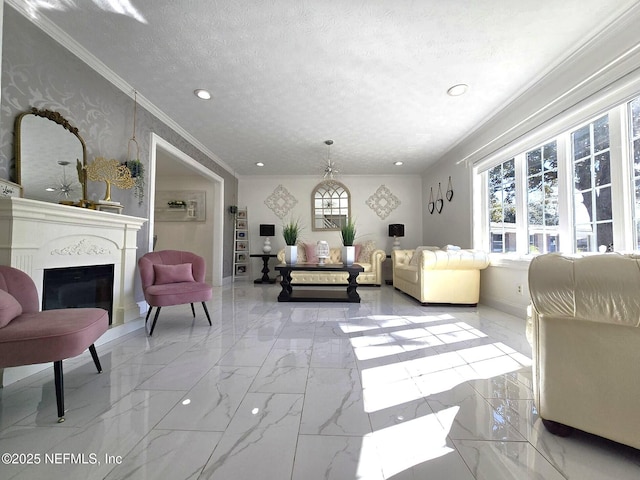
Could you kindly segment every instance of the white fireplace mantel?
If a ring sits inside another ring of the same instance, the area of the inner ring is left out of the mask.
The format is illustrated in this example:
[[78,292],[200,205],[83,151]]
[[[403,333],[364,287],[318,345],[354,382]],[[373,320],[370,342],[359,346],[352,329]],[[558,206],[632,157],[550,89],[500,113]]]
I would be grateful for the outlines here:
[[140,312],[134,296],[134,282],[136,270],[137,233],[147,219],[21,198],[0,198],[0,264],[9,265],[24,271],[34,280],[42,303],[44,269],[109,264],[114,264],[113,314],[112,325],[119,325],[139,317]]

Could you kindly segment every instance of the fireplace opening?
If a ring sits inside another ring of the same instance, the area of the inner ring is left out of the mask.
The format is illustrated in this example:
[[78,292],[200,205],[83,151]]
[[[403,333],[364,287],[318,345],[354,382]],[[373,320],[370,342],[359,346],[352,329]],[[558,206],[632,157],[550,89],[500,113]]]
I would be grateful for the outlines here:
[[90,308],[94,307],[106,309],[109,314],[109,324],[112,325],[114,264],[105,265],[79,266],[75,267],[44,269],[43,302],[42,310],[66,308]]

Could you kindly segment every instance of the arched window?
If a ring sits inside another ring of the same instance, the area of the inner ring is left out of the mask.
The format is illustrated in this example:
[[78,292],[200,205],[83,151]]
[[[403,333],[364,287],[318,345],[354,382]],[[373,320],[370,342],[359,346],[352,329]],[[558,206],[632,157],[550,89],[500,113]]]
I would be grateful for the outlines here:
[[340,230],[350,216],[350,194],[347,188],[339,182],[332,180],[322,182],[316,186],[312,193],[312,230]]

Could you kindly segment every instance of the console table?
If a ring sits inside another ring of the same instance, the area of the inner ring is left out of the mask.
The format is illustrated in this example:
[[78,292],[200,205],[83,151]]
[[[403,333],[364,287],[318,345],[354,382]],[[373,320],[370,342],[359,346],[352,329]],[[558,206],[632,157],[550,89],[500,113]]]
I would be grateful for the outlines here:
[[262,254],[251,254],[250,257],[257,258],[262,258],[263,262],[263,269],[260,271],[264,274],[261,278],[254,280],[254,284],[271,284],[275,283],[276,279],[274,278],[270,278],[268,274],[270,270],[268,266],[269,259],[277,257],[277,255],[273,254],[268,254],[264,253]]
[[[364,271],[364,268],[358,264],[354,264],[349,266],[342,264],[323,264],[325,265],[313,264],[299,263],[294,265],[280,264],[274,268],[281,273],[282,277],[281,285],[282,290],[278,297],[278,302],[339,302],[360,303],[360,297],[357,291],[357,278],[359,273]],[[291,282],[291,271],[317,271],[348,272],[348,283],[346,287],[346,291],[328,290],[322,290],[323,285],[317,286],[321,288],[317,290],[298,290],[294,291]]]

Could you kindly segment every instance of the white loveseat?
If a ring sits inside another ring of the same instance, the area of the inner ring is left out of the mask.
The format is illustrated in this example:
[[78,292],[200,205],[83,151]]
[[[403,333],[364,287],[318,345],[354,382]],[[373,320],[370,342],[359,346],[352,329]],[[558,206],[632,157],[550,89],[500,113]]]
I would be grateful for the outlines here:
[[423,304],[438,303],[476,305],[479,299],[480,271],[489,265],[489,255],[480,251],[460,249],[452,250],[444,250],[437,247],[419,247],[414,250],[396,250],[392,251],[393,271],[393,284],[395,288],[415,298]]
[[640,396],[640,375],[637,370],[640,360],[640,255],[610,253],[598,255],[576,255],[546,254],[533,259],[529,268],[529,288],[532,303],[527,327],[533,355],[534,395],[537,410],[548,430],[559,435],[568,435],[573,427],[640,449],[638,400]]
[[[357,278],[358,285],[367,285],[380,286],[382,283],[382,263],[386,258],[386,254],[383,250],[377,249],[371,244],[364,244],[360,250],[355,262],[364,268],[364,272],[360,273]],[[300,284],[326,284],[347,285],[348,272],[310,272],[298,271],[291,274],[293,285]],[[330,250],[330,258],[326,259],[326,263],[342,263],[341,254],[341,247],[332,247]],[[305,245],[298,245],[297,259],[297,263],[307,263],[307,255]],[[285,255],[284,248],[278,252],[277,257],[279,263],[285,263]]]

